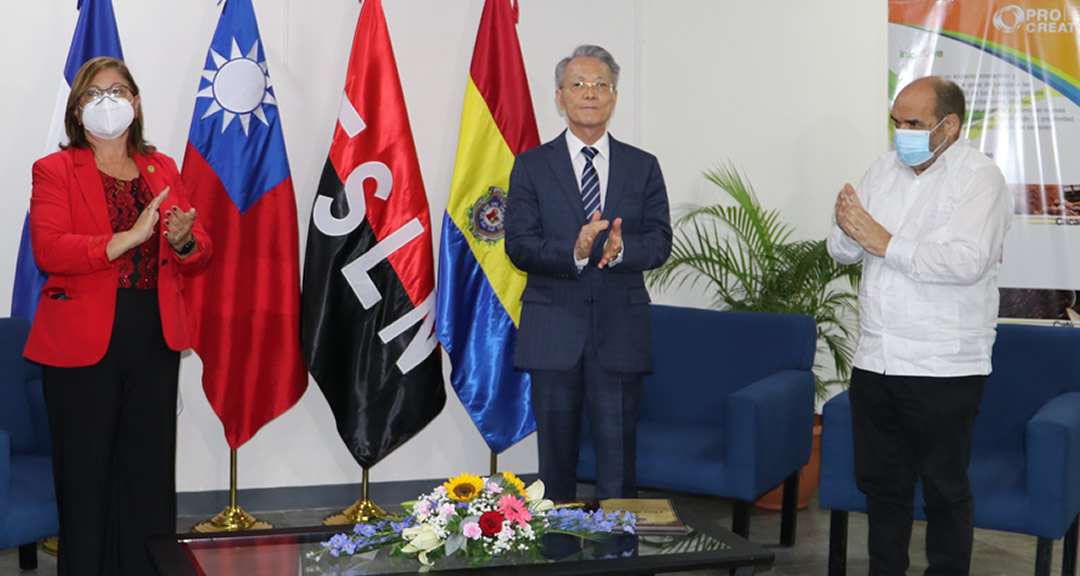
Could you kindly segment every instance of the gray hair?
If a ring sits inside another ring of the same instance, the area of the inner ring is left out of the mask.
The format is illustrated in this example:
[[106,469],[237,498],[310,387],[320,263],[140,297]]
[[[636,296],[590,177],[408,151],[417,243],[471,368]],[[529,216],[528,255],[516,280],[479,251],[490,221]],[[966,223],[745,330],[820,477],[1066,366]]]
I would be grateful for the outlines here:
[[596,58],[604,62],[611,72],[611,82],[613,87],[617,87],[620,67],[615,61],[614,57],[606,50],[600,46],[592,45],[580,45],[575,49],[571,55],[559,61],[555,69],[555,79],[557,88],[562,88],[565,77],[566,67],[572,59],[580,57],[589,57]]

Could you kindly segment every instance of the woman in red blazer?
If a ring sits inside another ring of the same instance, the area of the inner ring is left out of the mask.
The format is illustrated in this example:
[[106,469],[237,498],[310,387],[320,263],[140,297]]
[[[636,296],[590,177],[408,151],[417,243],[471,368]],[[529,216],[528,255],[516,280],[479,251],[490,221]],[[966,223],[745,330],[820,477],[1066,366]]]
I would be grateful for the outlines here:
[[52,435],[54,471],[60,519],[59,575],[142,575],[155,573],[146,550],[146,537],[175,532],[175,484],[176,404],[179,352],[191,346],[183,298],[184,278],[205,271],[212,255],[212,244],[189,204],[174,162],[144,140],[139,90],[128,68],[119,59],[99,58],[87,62],[76,75],[66,107],[65,126],[70,143],[34,164],[30,224],[35,261],[48,276],[23,355],[44,365],[44,388]]

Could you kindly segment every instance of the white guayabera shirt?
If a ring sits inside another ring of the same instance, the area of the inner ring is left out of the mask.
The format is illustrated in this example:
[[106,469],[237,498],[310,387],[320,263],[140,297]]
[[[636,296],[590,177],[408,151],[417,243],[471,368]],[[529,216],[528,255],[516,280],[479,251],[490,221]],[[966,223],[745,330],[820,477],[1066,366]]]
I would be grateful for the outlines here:
[[864,370],[890,375],[943,377],[990,374],[999,299],[997,281],[1005,236],[1013,217],[1013,200],[999,168],[987,157],[961,140],[953,144],[920,176],[901,162],[892,150],[878,157],[857,185],[856,193],[869,214],[893,235],[884,258],[872,256],[835,224],[827,240],[828,253],[840,263],[864,262],[859,298],[861,332],[854,365]]

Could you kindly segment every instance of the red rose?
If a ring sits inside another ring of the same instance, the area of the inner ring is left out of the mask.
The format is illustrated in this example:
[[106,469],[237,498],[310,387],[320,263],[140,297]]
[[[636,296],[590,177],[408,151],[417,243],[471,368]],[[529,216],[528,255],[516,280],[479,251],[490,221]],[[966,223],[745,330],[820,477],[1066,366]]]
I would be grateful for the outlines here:
[[493,511],[483,513],[478,522],[483,536],[492,536],[501,532],[504,518],[500,513]]

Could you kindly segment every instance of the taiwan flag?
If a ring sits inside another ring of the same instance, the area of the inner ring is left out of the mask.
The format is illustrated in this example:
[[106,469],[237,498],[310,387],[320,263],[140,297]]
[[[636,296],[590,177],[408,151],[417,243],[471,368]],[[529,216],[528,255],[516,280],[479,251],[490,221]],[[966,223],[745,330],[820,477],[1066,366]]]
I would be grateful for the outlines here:
[[306,251],[303,302],[303,343],[305,360],[335,416],[338,431],[356,461],[366,470],[421,430],[442,410],[446,397],[437,342],[434,333],[435,282],[430,214],[399,78],[380,0],[366,0],[362,6],[355,33],[333,140],[315,198]]
[[181,177],[201,222],[214,242],[215,258],[207,273],[189,280],[185,287],[193,332],[193,348],[203,362],[203,385],[207,398],[223,424],[228,443],[235,451],[263,426],[295,404],[308,386],[299,341],[300,286],[297,212],[278,108],[251,0],[228,0],[225,4],[202,71]]

